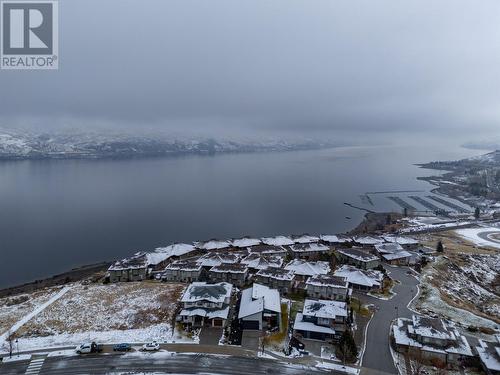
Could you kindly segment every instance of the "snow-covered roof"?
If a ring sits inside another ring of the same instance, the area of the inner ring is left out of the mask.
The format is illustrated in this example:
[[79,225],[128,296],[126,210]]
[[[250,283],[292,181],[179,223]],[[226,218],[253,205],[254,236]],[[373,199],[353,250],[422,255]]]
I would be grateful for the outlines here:
[[242,274],[247,273],[248,270],[246,265],[244,264],[237,264],[224,263],[219,265],[218,265],[211,268],[210,271],[211,272],[233,273],[237,273]]
[[143,252],[136,252],[133,256],[119,260],[114,263],[109,267],[108,271],[118,271],[130,269],[136,269],[147,268],[149,264],[148,261],[147,254]]
[[179,315],[182,316],[197,316],[206,317],[210,319],[216,318],[227,319],[229,312],[229,306],[224,307],[226,308],[220,309],[206,309],[198,307],[197,308],[189,309],[182,309]]
[[298,259],[294,259],[285,266],[285,269],[292,271],[297,275],[310,276],[321,274],[327,274],[330,270],[329,262],[323,261],[309,262],[304,260]]
[[232,285],[228,283],[224,282],[213,284],[208,284],[205,282],[194,282],[186,288],[180,302],[188,302],[207,301],[215,303],[223,303],[225,299],[231,296],[232,289]]
[[211,240],[204,242],[198,242],[197,245],[200,248],[206,250],[213,250],[226,248],[230,246],[231,245],[229,241],[221,240],[217,240],[213,239],[215,240]]
[[229,263],[233,264],[238,262],[239,258],[238,254],[232,253],[222,253],[216,252],[218,253],[208,253],[204,255],[198,259],[198,263],[205,267],[210,267],[217,266],[224,263]]
[[448,328],[443,319],[433,318],[416,315],[412,315],[412,324],[415,334],[426,337],[434,338],[443,339],[455,340],[456,338],[452,330]]
[[483,363],[486,368],[493,372],[494,371],[500,372],[500,343],[496,343],[488,342],[481,340],[479,340],[480,346],[477,346],[476,349],[480,358],[481,362]]
[[279,256],[267,255],[263,255],[256,253],[250,253],[249,255],[241,260],[241,264],[246,264],[249,268],[258,269],[265,269],[271,267],[281,267],[283,263],[283,258]]
[[266,237],[261,239],[264,244],[278,246],[292,245],[294,242],[290,237],[280,236],[276,236],[274,237]]
[[353,238],[355,242],[365,245],[373,245],[384,242],[384,240],[383,239],[379,237],[369,236],[357,236]]
[[290,246],[291,251],[294,252],[326,252],[330,251],[330,247],[319,243],[298,243],[300,244],[295,244]]
[[383,243],[377,244],[375,245],[375,249],[381,254],[393,253],[398,252],[403,250],[403,247],[398,243],[392,242],[390,243]]
[[281,301],[279,291],[260,284],[254,283],[253,286],[242,291],[242,295],[238,317],[240,319],[266,310],[281,313]]
[[247,237],[244,237],[240,239],[236,239],[232,241],[232,246],[237,247],[241,247],[239,248],[254,246],[258,245],[262,243],[260,239],[251,238]]
[[286,254],[287,250],[284,247],[280,246],[261,244],[262,245],[251,246],[253,247],[248,247],[248,251],[251,253],[268,254]]
[[335,330],[334,329],[330,327],[317,325],[311,322],[309,322],[303,321],[303,314],[301,313],[297,313],[296,316],[294,325],[293,329],[295,330],[306,331],[323,333],[330,334],[335,334]]
[[319,237],[310,235],[308,234],[302,234],[304,235],[300,235],[296,236],[297,235],[292,236],[292,239],[294,243],[301,244],[310,243],[319,241]]
[[375,261],[379,259],[377,256],[361,249],[357,248],[347,248],[343,249],[340,249],[336,250],[340,253],[348,257],[362,262],[366,262]]
[[321,235],[320,238],[322,241],[332,243],[343,243],[352,242],[352,240],[350,237],[337,235]]
[[332,287],[341,288],[348,288],[348,282],[346,277],[330,275],[318,275],[310,277],[306,282],[307,285],[318,286]]
[[388,242],[399,243],[397,244],[404,245],[416,245],[420,242],[416,239],[411,237],[401,236],[383,236],[384,240]]
[[269,268],[259,270],[256,274],[258,276],[266,277],[271,278],[277,280],[292,281],[295,276],[294,272],[286,269],[273,267],[269,267]]
[[154,253],[160,253],[168,255],[168,257],[177,256],[181,256],[189,253],[196,250],[195,246],[191,244],[179,243],[175,243],[165,247],[160,247],[155,249]]
[[347,317],[347,306],[345,302],[326,300],[316,300],[306,299],[304,303],[303,311],[303,315],[325,318],[333,319],[338,316],[343,317]]
[[341,276],[346,277],[349,283],[359,285],[366,286],[371,288],[375,286],[380,286],[383,279],[383,275],[380,271],[372,270],[362,270],[350,265],[343,265],[341,268],[337,269],[334,273],[335,276]]
[[392,253],[382,254],[382,257],[386,260],[393,260],[397,259],[408,258],[412,257],[412,254],[407,251],[403,251],[405,250],[394,253]]
[[174,270],[193,271],[197,271],[201,270],[201,264],[200,264],[195,261],[184,261],[180,260],[172,263],[168,265],[165,269],[166,270]]
[[[412,319],[398,318],[396,323],[391,327],[394,334],[395,342],[399,345],[403,345],[415,347],[425,351],[441,353],[450,353],[468,356],[472,356],[472,350],[466,338],[456,330],[446,324],[443,320],[434,318],[423,317],[414,315]],[[437,340],[433,345],[427,342],[420,342],[420,337],[426,337],[444,340],[444,344],[438,344]]]

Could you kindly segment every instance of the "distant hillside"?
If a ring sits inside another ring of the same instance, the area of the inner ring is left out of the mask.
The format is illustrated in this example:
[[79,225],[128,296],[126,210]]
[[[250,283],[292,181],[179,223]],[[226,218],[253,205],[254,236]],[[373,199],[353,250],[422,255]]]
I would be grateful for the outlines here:
[[178,139],[161,136],[144,136],[85,134],[37,134],[26,132],[0,130],[0,160],[47,159],[118,158],[125,158],[155,156],[169,156],[185,154],[204,154],[211,155],[221,153],[283,151],[317,149],[335,147],[334,143],[309,140],[293,141],[276,140],[254,141],[239,141],[216,139]]

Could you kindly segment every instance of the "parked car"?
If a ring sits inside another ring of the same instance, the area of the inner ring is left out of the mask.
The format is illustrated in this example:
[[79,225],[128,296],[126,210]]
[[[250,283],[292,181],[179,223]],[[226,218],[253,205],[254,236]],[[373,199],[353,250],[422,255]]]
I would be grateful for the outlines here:
[[152,342],[148,343],[147,343],[142,346],[142,350],[145,351],[157,351],[160,349],[160,345],[155,341]]
[[121,343],[119,344],[115,344],[113,347],[113,351],[130,351],[131,349],[131,345],[127,343]]
[[96,344],[95,342],[91,342],[89,343],[84,343],[76,347],[75,350],[77,354],[83,354],[98,353],[102,352],[102,345]]

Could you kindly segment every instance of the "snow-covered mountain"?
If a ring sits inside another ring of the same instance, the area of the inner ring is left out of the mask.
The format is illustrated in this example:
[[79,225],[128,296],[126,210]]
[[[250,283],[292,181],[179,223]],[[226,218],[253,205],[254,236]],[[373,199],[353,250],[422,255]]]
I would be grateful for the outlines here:
[[115,134],[81,133],[77,134],[57,133],[50,134],[8,130],[0,130],[0,160],[60,158],[120,158],[150,156],[163,156],[183,154],[205,154],[246,152],[282,151],[326,148],[336,146],[331,142],[320,142],[312,140],[289,141],[270,139],[266,141],[214,139],[210,138],[202,139],[185,139],[162,136],[142,136]]

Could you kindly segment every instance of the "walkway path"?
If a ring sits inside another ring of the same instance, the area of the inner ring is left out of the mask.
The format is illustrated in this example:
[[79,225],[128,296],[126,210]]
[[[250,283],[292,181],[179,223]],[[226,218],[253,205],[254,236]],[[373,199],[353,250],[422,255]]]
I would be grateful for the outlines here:
[[26,315],[17,322],[6,332],[0,336],[0,348],[2,348],[8,338],[9,334],[13,334],[14,333],[25,324],[34,317],[40,313],[44,310],[49,306],[59,299],[67,292],[72,288],[70,287],[64,287],[47,301],[36,308],[33,311]]

